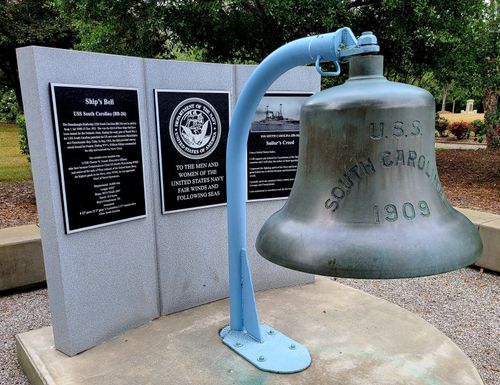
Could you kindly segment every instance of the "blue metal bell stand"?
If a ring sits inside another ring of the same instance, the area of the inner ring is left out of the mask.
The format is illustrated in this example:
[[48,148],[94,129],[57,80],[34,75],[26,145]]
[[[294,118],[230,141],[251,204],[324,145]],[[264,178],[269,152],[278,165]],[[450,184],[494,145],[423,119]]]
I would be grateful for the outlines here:
[[[255,298],[246,248],[246,200],[247,196],[246,177],[246,163],[247,143],[251,122],[260,101],[271,84],[281,75],[294,67],[310,64],[316,64],[316,68],[322,76],[336,76],[340,73],[339,61],[350,56],[379,51],[375,36],[370,33],[365,33],[357,40],[349,28],[344,27],[332,33],[298,39],[279,48],[264,59],[251,75],[238,98],[229,129],[226,158],[228,234],[228,250],[230,305],[230,324],[221,330],[220,335],[225,344],[261,370],[278,373],[298,373],[311,365],[311,356],[304,346],[269,326],[260,324],[256,306]],[[337,70],[332,73],[324,73],[320,67],[320,62],[334,62]]]

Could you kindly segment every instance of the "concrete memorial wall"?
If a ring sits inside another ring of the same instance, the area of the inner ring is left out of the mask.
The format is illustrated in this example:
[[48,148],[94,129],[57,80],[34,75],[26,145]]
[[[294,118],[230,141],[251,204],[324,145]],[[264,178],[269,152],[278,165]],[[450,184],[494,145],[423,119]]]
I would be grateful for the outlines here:
[[[56,348],[69,355],[74,355],[116,335],[160,316],[226,297],[228,293],[225,169],[225,149],[231,111],[254,66],[199,63],[158,60],[37,47],[26,47],[18,50],[18,61],[27,125],[54,335]],[[307,96],[319,90],[320,78],[315,69],[303,67],[290,71],[275,82],[259,107],[252,129],[248,158],[248,248],[255,288],[259,290],[312,282],[313,276],[278,267],[258,256],[253,245],[262,222],[282,206],[291,186],[297,159],[299,106]]]

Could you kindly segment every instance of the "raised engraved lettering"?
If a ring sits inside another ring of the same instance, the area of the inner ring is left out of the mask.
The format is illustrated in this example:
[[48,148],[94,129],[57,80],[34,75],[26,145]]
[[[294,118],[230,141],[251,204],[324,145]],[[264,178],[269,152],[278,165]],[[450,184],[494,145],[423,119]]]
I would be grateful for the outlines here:
[[427,161],[427,163],[425,173],[428,177],[431,177],[431,174],[429,172],[430,161]]
[[325,203],[325,208],[330,210],[331,209],[333,213],[338,207],[338,201],[332,200],[333,199],[328,199]]
[[424,155],[420,155],[418,159],[418,167],[421,171],[422,170],[424,169],[426,160]]
[[358,170],[358,165],[355,165],[351,167],[349,171],[359,179],[361,179],[361,177],[357,170]]
[[417,157],[417,153],[415,151],[411,150],[409,150],[408,155],[407,162],[407,166],[410,166],[415,167],[415,160]]
[[420,211],[420,215],[428,217],[429,215],[430,217],[430,210],[428,205],[427,202],[426,202],[422,200],[418,202],[418,205],[421,212]]
[[[410,123],[406,123],[400,120],[394,121],[392,124],[392,129],[385,129],[385,122],[375,122],[369,123],[369,134],[371,139],[377,141],[384,138],[387,139],[391,138],[414,137],[423,135],[422,130],[422,125],[420,120],[415,119]],[[391,127],[390,122],[387,126]]]
[[[335,186],[331,189],[330,194],[331,195],[325,202],[325,208],[334,212],[339,208],[341,202],[349,193],[354,186],[354,182],[360,182],[363,178],[371,175],[376,172],[375,166],[369,157],[366,161],[361,161],[349,168],[349,171],[343,174],[343,176],[338,179],[339,185]],[[360,173],[360,168],[364,172]]]
[[419,120],[414,120],[412,123],[412,127],[413,129],[410,134],[413,136],[417,136],[422,134],[421,133],[420,124],[421,124]]
[[[388,204],[384,206],[384,210],[383,214],[386,221],[391,222],[396,222],[400,218],[398,213],[398,209],[395,204]],[[404,202],[401,207],[403,216],[406,220],[414,220],[416,216],[415,206],[410,202]],[[426,201],[420,200],[417,205],[420,211],[420,215],[424,217],[429,217],[431,213],[430,209]],[[380,219],[379,206],[374,204],[373,209],[375,223],[380,223]]]
[[366,164],[362,161],[359,162],[364,171],[367,176],[371,174],[369,173],[374,173],[375,171],[375,169],[373,163],[369,157]]
[[404,135],[404,128],[403,130],[404,123],[401,121],[395,121],[393,125],[393,135],[396,137],[400,137]]
[[380,223],[380,218],[379,214],[378,207],[376,204],[373,209],[374,211],[375,219],[375,223]]
[[404,158],[404,154],[403,150],[397,150],[396,166],[401,164],[402,165],[404,166],[405,164]]
[[405,202],[403,205],[403,214],[405,218],[409,220],[413,220],[415,217],[415,210],[413,205],[409,202]]
[[[346,173],[340,178],[339,179],[339,183],[343,185],[346,189],[351,189],[353,186],[353,182]],[[348,181],[348,183],[345,182]]]
[[381,156],[382,163],[383,167],[389,167],[393,165],[393,161],[391,160],[389,160],[391,155],[391,152],[389,151],[384,151]]
[[442,189],[441,186],[437,173],[434,173],[433,183],[437,192],[440,193]]
[[386,213],[385,219],[388,221],[393,222],[397,220],[398,219],[398,215],[396,206],[392,204],[389,204],[384,207],[385,215]]
[[331,195],[336,198],[338,199],[342,199],[344,198],[346,194],[344,190],[342,188],[338,187],[334,187],[332,190]]
[[378,140],[382,138],[384,134],[384,122],[383,124],[382,122],[377,125],[376,123],[370,123],[370,135],[371,139]]

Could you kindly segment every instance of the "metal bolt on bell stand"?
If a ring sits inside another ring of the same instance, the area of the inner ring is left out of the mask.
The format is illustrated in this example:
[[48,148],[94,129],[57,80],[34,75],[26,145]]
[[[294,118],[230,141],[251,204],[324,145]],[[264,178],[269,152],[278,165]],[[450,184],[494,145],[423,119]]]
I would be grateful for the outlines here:
[[[311,356],[304,346],[269,326],[260,324],[257,311],[254,292],[246,249],[246,180],[245,165],[248,136],[252,119],[259,103],[266,91],[277,78],[287,71],[297,66],[315,64],[318,72],[323,76],[338,76],[340,72],[339,62],[352,56],[379,52],[376,37],[370,32],[365,32],[357,39],[349,28],[345,27],[331,33],[298,39],[279,48],[262,61],[249,78],[239,97],[233,114],[228,137],[227,152],[227,201],[228,229],[228,254],[230,297],[230,324],[221,330],[220,335],[225,344],[261,370],[278,373],[290,373],[299,372],[309,367],[311,363]],[[333,62],[336,68],[336,72],[324,72],[320,65],[325,62]]]

